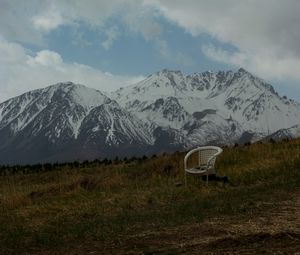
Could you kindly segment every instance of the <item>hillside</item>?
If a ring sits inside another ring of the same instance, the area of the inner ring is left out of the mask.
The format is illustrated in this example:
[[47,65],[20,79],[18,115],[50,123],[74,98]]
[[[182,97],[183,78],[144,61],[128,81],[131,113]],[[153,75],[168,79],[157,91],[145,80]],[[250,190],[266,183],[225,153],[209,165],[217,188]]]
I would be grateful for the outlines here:
[[300,203],[299,199],[300,191],[300,139],[278,143],[254,144],[248,146],[225,148],[215,164],[219,174],[228,176],[230,183],[210,182],[207,187],[200,178],[189,176],[189,184],[186,188],[179,184],[184,181],[182,168],[184,153],[165,154],[148,158],[136,158],[108,160],[65,164],[5,167],[0,168],[0,246],[3,254],[171,254],[210,254],[247,254],[251,253],[278,254],[294,254],[300,250]]

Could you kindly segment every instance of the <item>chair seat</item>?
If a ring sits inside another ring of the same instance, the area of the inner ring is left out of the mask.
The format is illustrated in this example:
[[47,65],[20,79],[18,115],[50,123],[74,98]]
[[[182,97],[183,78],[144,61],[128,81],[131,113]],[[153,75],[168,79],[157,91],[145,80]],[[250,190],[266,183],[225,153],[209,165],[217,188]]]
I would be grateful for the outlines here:
[[203,174],[207,173],[207,171],[208,169],[204,167],[196,167],[192,168],[189,168],[185,169],[186,172],[194,174]]

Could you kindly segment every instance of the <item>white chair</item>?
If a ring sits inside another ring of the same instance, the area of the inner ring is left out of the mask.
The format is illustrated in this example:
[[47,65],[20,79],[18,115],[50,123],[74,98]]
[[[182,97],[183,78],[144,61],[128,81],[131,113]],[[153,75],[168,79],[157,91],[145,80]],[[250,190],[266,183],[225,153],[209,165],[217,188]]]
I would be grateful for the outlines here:
[[[200,147],[193,149],[187,153],[184,159],[185,181],[185,186],[187,183],[187,174],[197,174],[206,175],[207,186],[208,184],[208,175],[210,174],[214,174],[216,173],[214,167],[215,162],[218,155],[221,154],[223,150],[219,147],[213,146],[203,146],[205,147]],[[198,160],[197,164],[192,167],[188,167],[188,160],[191,155],[197,152],[198,152]]]

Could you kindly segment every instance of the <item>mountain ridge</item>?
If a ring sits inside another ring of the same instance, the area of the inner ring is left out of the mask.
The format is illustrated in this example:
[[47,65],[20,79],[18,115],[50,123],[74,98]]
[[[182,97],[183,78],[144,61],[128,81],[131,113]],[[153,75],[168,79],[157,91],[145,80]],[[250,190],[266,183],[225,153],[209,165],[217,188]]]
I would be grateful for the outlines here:
[[[241,67],[237,72],[232,71],[204,72],[185,75],[180,71],[172,71],[164,69],[149,76],[145,79],[133,85],[108,93],[70,82],[59,83],[40,89],[30,91],[6,101],[0,104],[0,156],[0,163],[29,163],[51,161],[82,160],[103,157],[128,156],[147,154],[184,149],[206,144],[230,144],[247,139],[256,140],[281,130],[286,130],[300,123],[300,104],[295,101],[279,96],[272,86]],[[297,132],[293,130],[292,135],[297,136]]]
[[[192,115],[196,108],[201,108],[202,110],[211,109],[221,112],[225,119],[231,116],[235,119],[237,119],[243,124],[245,129],[249,129],[248,126],[256,131],[261,131],[262,127],[252,126],[250,122],[255,116],[255,111],[258,111],[258,116],[263,111],[269,108],[273,110],[271,122],[269,126],[274,127],[273,131],[291,126],[289,123],[285,126],[278,126],[276,119],[278,112],[276,112],[277,107],[286,108],[285,105],[293,105],[290,107],[299,109],[299,104],[291,100],[287,100],[277,94],[271,85],[256,77],[243,69],[239,69],[237,72],[227,71],[229,72],[220,71],[215,73],[211,72],[198,73],[191,75],[183,76],[181,72],[175,71],[167,71],[165,69],[148,77],[144,80],[138,83],[112,93],[112,98],[119,102],[121,106],[130,111],[135,112],[142,118],[145,107],[150,107],[156,104],[167,97],[176,97],[180,102],[186,112]],[[268,133],[270,128],[265,128],[263,133]],[[170,86],[173,84],[177,85],[180,84],[180,90],[175,86]],[[270,115],[268,111],[263,115]],[[260,104],[265,101],[264,105]],[[287,108],[282,111],[286,112]],[[292,110],[296,113],[296,109]],[[264,116],[261,121],[264,121]],[[267,108],[268,103],[270,104]]]

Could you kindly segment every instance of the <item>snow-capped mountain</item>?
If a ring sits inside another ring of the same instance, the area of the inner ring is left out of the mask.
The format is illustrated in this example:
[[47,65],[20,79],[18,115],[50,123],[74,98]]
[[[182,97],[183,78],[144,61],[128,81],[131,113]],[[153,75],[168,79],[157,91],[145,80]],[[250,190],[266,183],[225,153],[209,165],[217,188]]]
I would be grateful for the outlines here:
[[138,155],[183,149],[206,144],[232,144],[236,142],[244,143],[250,140],[256,140],[274,133],[278,137],[295,137],[300,136],[300,107],[299,103],[280,96],[275,92],[272,86],[243,69],[234,72],[230,71],[208,72],[185,75],[179,71],[162,70],[149,76],[143,81],[106,95],[100,91],[69,82],[61,83],[29,92],[17,97],[8,100],[0,104],[0,164],[5,164],[66,161],[109,157]]
[[237,72],[227,71],[197,73],[187,76],[178,71],[163,70],[134,85],[120,89],[112,93],[112,97],[123,107],[140,118],[151,121],[162,127],[185,131],[187,145],[191,143],[196,144],[200,141],[207,143],[211,141],[222,141],[233,142],[245,132],[252,133],[262,137],[281,129],[290,127],[300,122],[300,104],[279,96],[270,85],[241,68]]
[[100,156],[105,157],[110,157],[113,151],[121,155],[126,152],[137,153],[141,146],[144,148],[154,143],[153,137],[147,125],[136,117],[119,106],[118,103],[112,100],[97,90],[88,88],[84,86],[67,82],[36,90],[29,92],[0,104],[0,162],[9,163],[22,163],[44,161],[61,161],[85,159],[92,159]]

